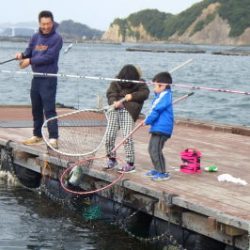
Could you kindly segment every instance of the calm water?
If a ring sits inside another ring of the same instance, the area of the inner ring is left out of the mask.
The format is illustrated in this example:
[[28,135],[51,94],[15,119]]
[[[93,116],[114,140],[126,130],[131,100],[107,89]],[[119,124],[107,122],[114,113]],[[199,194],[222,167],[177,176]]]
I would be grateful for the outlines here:
[[67,209],[64,209],[48,199],[30,191],[19,187],[14,187],[8,186],[0,180],[0,248],[2,250],[22,250],[26,249],[35,250],[97,250],[101,249],[106,250],[125,250],[129,249],[134,250],[141,250],[142,248],[146,250],[152,249],[152,247],[143,245],[137,241],[129,238],[125,233],[118,231],[116,227],[112,227],[103,222],[84,222],[80,215],[77,216]]
[[[143,72],[143,77],[147,80],[151,80],[156,73],[166,70],[170,70],[191,58],[194,59],[192,63],[173,73],[173,78],[175,83],[192,84],[199,86],[203,86],[246,91],[250,92],[250,58],[242,56],[217,56],[210,53],[202,54],[157,53],[135,52],[127,52],[126,48],[132,45],[109,45],[87,44],[77,44],[66,54],[61,53],[60,64],[60,72],[67,74],[78,74],[86,76],[92,76],[115,77],[123,65],[130,63],[140,65]],[[178,104],[175,109],[176,116],[194,119],[218,122],[220,123],[235,124],[250,126],[250,96],[205,91],[200,89],[194,95],[184,102]],[[104,96],[105,101],[105,92],[109,84],[107,81],[93,80],[88,80],[84,79],[78,80],[70,78],[65,79],[59,78],[57,102],[81,108],[88,107],[96,107],[96,95]],[[0,85],[1,91],[0,104],[25,104],[30,103],[29,92],[31,76],[16,75],[4,74],[0,73]],[[13,57],[16,51],[22,51],[25,47],[25,43],[0,43],[0,60],[3,61]],[[19,70],[17,62],[13,62],[0,66],[0,69]],[[177,98],[190,90],[187,89],[174,88],[175,95]],[[226,49],[227,47],[207,47],[200,47],[209,51],[221,49]],[[146,113],[150,102],[149,100],[145,106],[144,112]],[[65,44],[65,48],[69,45]]]
[[[42,197],[21,188],[9,187],[0,181],[0,249],[118,249],[146,249],[145,245],[131,239],[122,233],[111,228],[107,225],[99,223],[93,228],[90,224],[82,222],[72,214],[63,210],[55,204]],[[188,59],[193,58],[193,62],[173,74],[174,83],[193,84],[201,86],[239,90],[250,92],[250,58],[238,56],[214,56],[209,53],[196,55],[188,54],[149,53],[137,52],[126,52],[126,47],[132,45],[107,45],[77,44],[66,54],[62,54],[60,60],[60,72],[67,74],[78,74],[89,76],[115,77],[122,66],[129,63],[140,65],[143,71],[143,77],[149,81],[158,72],[172,69]],[[175,107],[176,116],[192,119],[211,121],[221,123],[250,126],[250,96],[203,91],[195,91],[195,95]],[[83,80],[59,79],[57,102],[81,108],[88,107],[96,107],[96,95],[104,96],[109,83],[105,81]],[[1,91],[0,104],[30,104],[29,91],[31,77],[12,74],[0,74],[0,87]],[[12,58],[16,51],[22,51],[25,47],[25,43],[12,43],[0,42],[0,62]],[[0,66],[0,69],[19,70],[16,61]],[[175,97],[178,97],[189,91],[187,90],[174,88]],[[210,51],[222,48],[216,47],[204,47]],[[147,113],[149,102],[145,106],[143,113]]]

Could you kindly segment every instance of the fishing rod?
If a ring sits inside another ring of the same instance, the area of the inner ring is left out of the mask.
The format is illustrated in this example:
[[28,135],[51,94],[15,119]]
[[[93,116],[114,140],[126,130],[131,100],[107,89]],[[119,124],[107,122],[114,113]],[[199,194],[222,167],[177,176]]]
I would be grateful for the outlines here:
[[[55,77],[68,78],[83,79],[96,80],[115,81],[125,82],[140,83],[145,83],[145,81],[135,80],[120,79],[116,78],[102,77],[91,76],[87,76],[76,74],[67,74],[59,73],[55,74],[51,73],[43,73],[27,71],[18,71],[4,70],[0,70],[1,73],[17,74],[22,75],[28,75],[46,77]],[[169,71],[170,73],[174,73],[177,70],[192,62],[192,59],[190,59],[188,60]],[[149,82],[147,83],[151,84],[153,83]]]
[[70,44],[69,44],[67,48],[64,50],[64,54],[66,54],[70,51],[73,46],[73,43],[72,43]]
[[171,84],[171,86],[173,86],[183,88],[187,88],[193,90],[204,90],[217,92],[228,93],[237,94],[250,95],[250,92],[245,91],[233,90],[228,89],[214,88],[209,87],[197,86],[181,84]]
[[116,81],[127,82],[140,83],[144,83],[144,81],[130,80],[114,78],[103,77],[87,76],[76,74],[67,74],[59,73],[55,74],[51,73],[43,73],[27,71],[18,71],[4,70],[0,70],[1,73],[5,73],[10,74],[27,75],[45,77],[56,77],[67,78],[84,79],[97,80]]
[[177,66],[168,72],[171,74],[175,72],[177,70],[192,62],[193,60],[194,59],[190,59]]
[[18,59],[14,58],[13,58],[2,62],[0,62],[0,65],[13,61]]
[[[18,74],[25,75],[39,76],[50,77],[74,78],[79,79],[79,78],[84,79],[96,80],[115,81],[126,82],[141,83],[145,83],[149,85],[153,85],[154,84],[152,81],[144,82],[145,81],[130,80],[114,78],[99,77],[89,76],[78,75],[60,74],[40,73],[31,72],[25,71],[16,71],[4,70],[0,70],[0,73]],[[176,87],[183,88],[187,88],[193,90],[204,90],[218,92],[235,94],[250,95],[250,92],[237,90],[224,89],[207,87],[190,85],[180,84],[176,84],[172,83],[171,86]],[[176,66],[175,70],[179,69],[181,65],[177,68]],[[173,70],[169,72],[174,73],[174,68]],[[187,64],[185,63],[186,64],[182,64],[182,67]]]

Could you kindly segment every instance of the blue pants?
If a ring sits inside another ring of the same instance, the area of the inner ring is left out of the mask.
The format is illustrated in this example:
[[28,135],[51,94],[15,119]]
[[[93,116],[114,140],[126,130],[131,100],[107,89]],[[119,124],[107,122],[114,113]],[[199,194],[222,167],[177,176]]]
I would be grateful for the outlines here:
[[[48,119],[57,115],[56,110],[55,104],[57,84],[57,78],[53,77],[35,77],[32,79],[30,95],[32,104],[33,126],[33,135],[40,137],[42,137],[41,129],[44,121],[44,115],[46,119]],[[48,123],[49,138],[58,138],[58,129],[57,120]]]

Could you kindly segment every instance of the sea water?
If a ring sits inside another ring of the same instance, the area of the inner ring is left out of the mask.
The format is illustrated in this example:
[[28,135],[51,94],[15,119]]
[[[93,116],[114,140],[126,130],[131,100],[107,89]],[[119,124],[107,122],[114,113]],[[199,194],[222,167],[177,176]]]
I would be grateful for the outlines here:
[[[131,44],[123,44],[119,45],[109,44],[74,44],[67,54],[63,52],[69,45],[65,44],[60,56],[59,73],[88,76],[105,77],[114,78],[125,64],[135,64],[141,67],[143,73],[142,77],[149,82],[155,74],[164,71],[170,71],[187,60],[194,59],[191,63],[177,70],[172,74],[174,83],[222,89],[237,90],[250,92],[250,56],[224,56],[211,54],[212,51],[228,49],[230,47],[206,46],[199,46],[200,48],[205,49],[208,53],[199,54],[163,53],[133,52],[125,51]],[[175,113],[176,117],[229,124],[250,126],[250,96],[202,90],[194,90],[195,94],[184,101],[177,104],[175,108]],[[103,106],[106,102],[105,94],[110,82],[103,80],[97,80],[66,78],[58,78],[57,102],[65,105],[83,109],[83,108],[96,107],[98,97],[103,98]],[[12,70],[14,74],[0,73],[0,87],[1,91],[0,100],[0,104],[30,104],[30,99],[29,94],[30,88],[31,76],[16,74],[14,72],[20,70],[16,61],[0,65],[0,70]],[[24,51],[26,43],[18,43],[0,42],[0,60],[3,61],[13,57],[17,51]],[[173,90],[176,98],[193,90],[174,87]],[[151,95],[144,107],[143,112],[147,114],[153,94],[151,91]]]

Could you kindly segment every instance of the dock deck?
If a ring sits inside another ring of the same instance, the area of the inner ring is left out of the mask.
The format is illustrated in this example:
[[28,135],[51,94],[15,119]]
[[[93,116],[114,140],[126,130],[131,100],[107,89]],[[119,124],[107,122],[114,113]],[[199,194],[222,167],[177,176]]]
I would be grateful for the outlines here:
[[[151,168],[151,162],[147,151],[149,136],[147,127],[143,127],[134,135],[136,155],[136,166],[137,172],[133,174],[125,174],[124,179],[116,184],[118,195],[120,187],[129,190],[130,194],[128,200],[133,208],[136,199],[143,203],[148,198],[159,199],[155,213],[156,217],[178,224],[185,228],[241,249],[249,249],[250,219],[250,191],[249,187],[250,179],[250,128],[221,125],[182,120],[177,120],[173,136],[166,144],[164,151],[172,178],[168,181],[154,182],[144,176],[146,171]],[[29,107],[0,107],[0,146],[3,150],[7,142],[11,140],[10,145],[14,152],[24,153],[29,156],[22,160],[15,153],[14,162],[38,172],[43,171],[37,161],[30,161],[29,159],[47,160],[53,163],[52,158],[48,157],[45,144],[33,146],[26,146],[22,144],[23,140],[32,135],[31,111]],[[179,153],[187,148],[197,148],[202,154],[201,163],[202,169],[207,166],[215,164],[218,168],[218,172],[205,172],[189,175],[178,171],[181,163]],[[112,171],[104,172],[97,163],[91,168],[86,174],[93,178],[97,186],[105,185],[118,175]],[[245,186],[229,182],[219,182],[217,177],[225,173],[242,179],[249,183]],[[118,155],[123,155],[123,146],[118,151]],[[99,194],[108,197],[108,190]],[[59,114],[68,110],[58,110]]]

